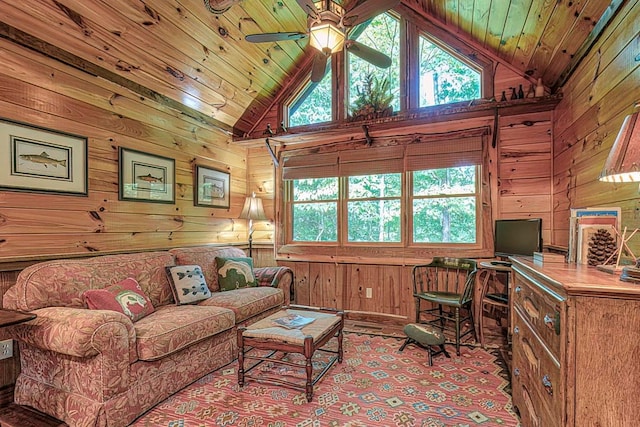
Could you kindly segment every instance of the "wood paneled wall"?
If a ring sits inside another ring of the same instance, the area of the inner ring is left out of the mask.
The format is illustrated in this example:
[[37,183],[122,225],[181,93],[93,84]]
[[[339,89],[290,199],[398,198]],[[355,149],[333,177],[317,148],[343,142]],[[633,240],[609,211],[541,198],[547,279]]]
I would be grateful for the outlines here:
[[[5,191],[0,191],[0,261],[39,257],[105,253],[117,251],[157,249],[189,245],[247,241],[246,220],[237,220],[247,191],[247,149],[232,144],[227,134],[154,101],[134,94],[113,83],[68,66],[0,38],[0,117],[88,137],[88,158],[89,195],[85,197]],[[125,147],[176,159],[176,204],[118,201],[118,147]],[[214,209],[193,206],[193,170],[196,163],[231,173],[230,209]]]
[[542,218],[544,244],[554,244],[551,231],[553,228],[552,217],[552,123],[553,111],[542,112],[501,117],[499,126],[498,173],[499,188],[498,192],[496,218]]
[[[295,279],[295,297],[296,303],[339,308],[348,311],[351,318],[389,321],[402,324],[414,318],[411,272],[413,265],[429,261],[433,254],[492,258],[492,248],[485,248],[467,253],[423,250],[423,257],[415,256],[414,251],[386,247],[358,248],[357,254],[351,248],[321,247],[323,248],[287,248],[295,252],[279,253],[278,264],[293,268]],[[546,244],[552,242],[552,136],[552,111],[498,115],[496,147],[491,146],[492,136],[487,137],[487,149],[488,187],[482,190],[490,192],[489,201],[493,218],[516,218],[543,217],[543,238]],[[449,121],[420,126],[422,132],[435,132],[484,126],[493,128],[493,115],[468,119]],[[251,166],[250,177],[273,173],[273,166],[265,146],[250,149],[250,162],[252,166],[265,168],[263,173]],[[400,127],[393,129],[398,134],[404,134],[407,130]],[[371,299],[366,296],[366,289],[371,287]]]
[[[634,0],[626,3],[563,88],[564,98],[556,109],[554,121],[554,150],[555,154],[553,176],[554,184],[553,229],[553,239],[556,244],[566,246],[568,242],[569,209],[593,206],[620,206],[622,210],[622,225],[631,229],[640,227],[640,198],[637,184],[613,184],[598,181],[598,177],[625,116],[634,111],[634,105],[640,101],[640,25],[640,2]],[[640,253],[640,238],[633,238],[629,243],[637,257]]]

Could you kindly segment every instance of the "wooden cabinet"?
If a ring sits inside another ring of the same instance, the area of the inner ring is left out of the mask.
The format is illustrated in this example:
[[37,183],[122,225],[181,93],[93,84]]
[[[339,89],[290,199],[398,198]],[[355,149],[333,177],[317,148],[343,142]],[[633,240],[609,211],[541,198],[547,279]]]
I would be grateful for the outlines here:
[[620,281],[618,275],[612,275],[584,265],[566,264],[535,264],[528,258],[514,257],[512,283],[513,345],[512,376],[513,402],[520,414],[523,427],[590,427],[617,427],[636,426],[640,417],[640,297],[640,286]]

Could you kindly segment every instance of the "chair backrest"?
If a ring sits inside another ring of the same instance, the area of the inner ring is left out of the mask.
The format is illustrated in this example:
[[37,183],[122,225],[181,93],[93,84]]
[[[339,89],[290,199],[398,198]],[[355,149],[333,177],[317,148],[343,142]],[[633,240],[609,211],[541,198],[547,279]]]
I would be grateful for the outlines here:
[[465,304],[472,300],[475,277],[477,270],[477,261],[463,258],[434,257],[431,263],[427,264],[414,266],[413,271],[413,279],[414,293],[420,293],[437,291],[454,293],[460,295],[460,303]]

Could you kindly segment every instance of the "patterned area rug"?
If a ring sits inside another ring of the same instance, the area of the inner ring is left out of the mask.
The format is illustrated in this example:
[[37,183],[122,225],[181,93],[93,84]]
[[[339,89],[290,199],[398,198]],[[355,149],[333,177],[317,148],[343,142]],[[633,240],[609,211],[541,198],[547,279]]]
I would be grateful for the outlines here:
[[[511,397],[504,389],[508,384],[498,357],[480,348],[462,348],[460,357],[455,355],[455,349],[448,347],[452,358],[448,359],[442,354],[434,358],[434,367],[428,367],[426,351],[410,344],[402,353],[397,352],[403,340],[397,338],[350,333],[344,333],[344,362],[335,364],[315,387],[312,402],[308,403],[304,393],[281,386],[262,384],[251,380],[240,390],[237,380],[237,361],[201,379],[158,405],[134,423],[134,427],[163,426],[171,427],[230,426],[246,427],[395,426],[401,427],[476,426],[519,426],[519,421],[512,408]],[[305,371],[270,363],[264,363],[255,369],[267,369],[279,376],[296,375],[303,378]],[[321,370],[327,359],[327,353],[317,352],[314,361],[314,372]],[[290,360],[303,361],[302,355],[286,355]]]

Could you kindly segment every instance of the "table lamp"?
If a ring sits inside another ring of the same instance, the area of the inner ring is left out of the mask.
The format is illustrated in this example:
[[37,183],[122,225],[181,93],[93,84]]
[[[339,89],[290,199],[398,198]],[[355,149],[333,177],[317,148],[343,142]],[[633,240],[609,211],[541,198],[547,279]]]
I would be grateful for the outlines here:
[[254,191],[250,197],[246,197],[242,212],[241,211],[240,218],[249,220],[249,232],[248,236],[249,246],[249,257],[252,257],[252,244],[253,224],[253,220],[266,220],[268,219],[265,214],[262,201],[261,199],[256,197]]

